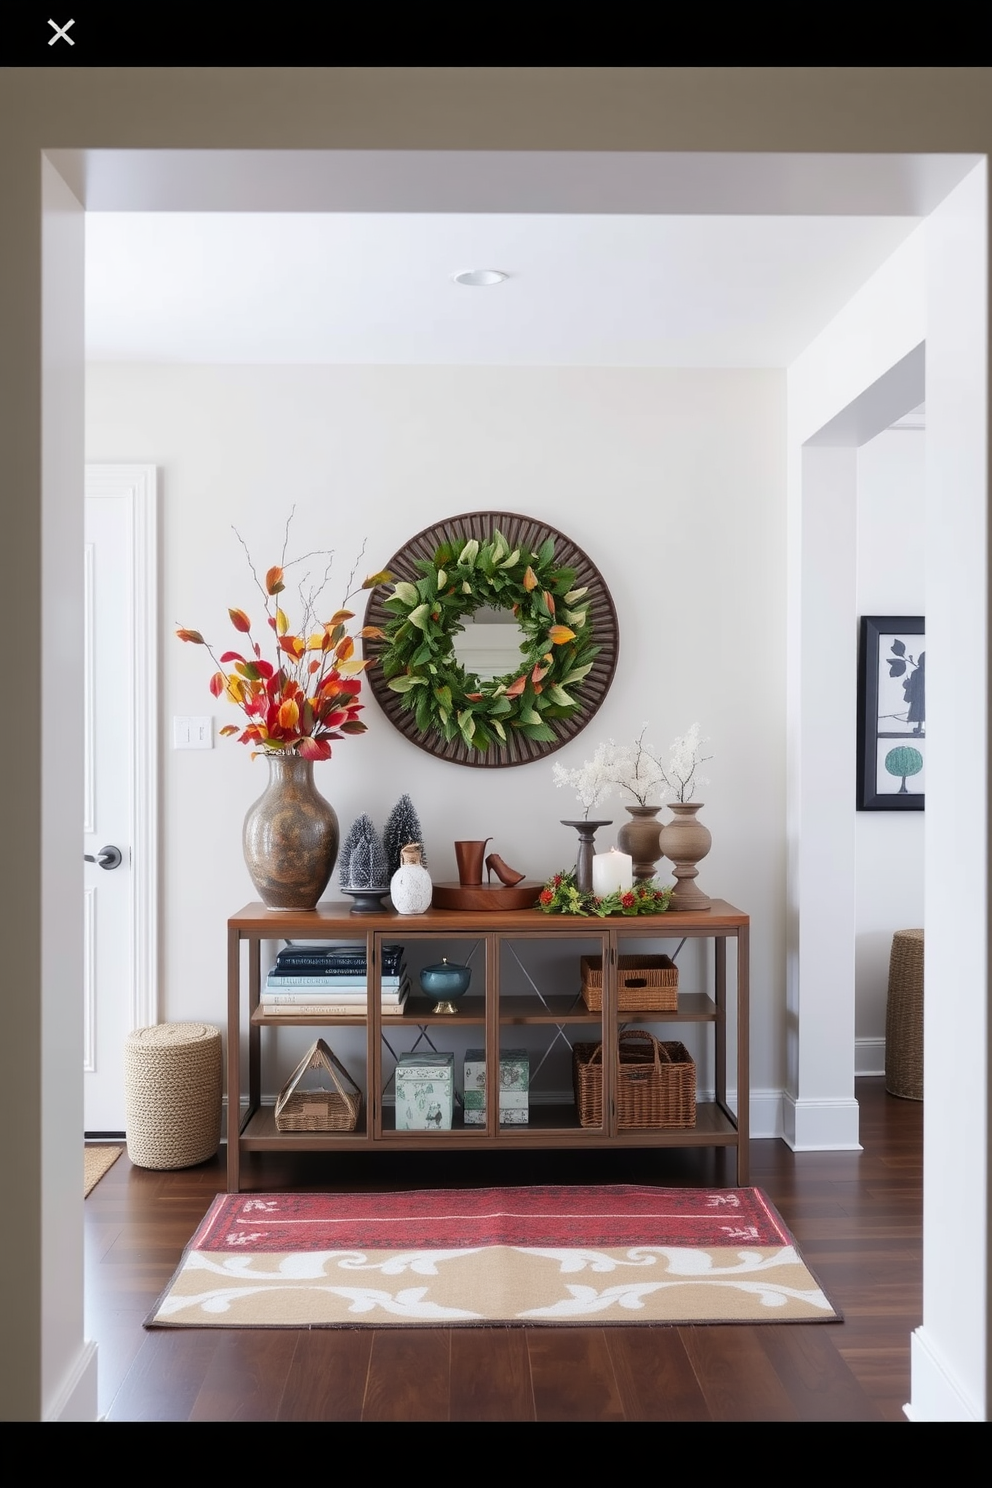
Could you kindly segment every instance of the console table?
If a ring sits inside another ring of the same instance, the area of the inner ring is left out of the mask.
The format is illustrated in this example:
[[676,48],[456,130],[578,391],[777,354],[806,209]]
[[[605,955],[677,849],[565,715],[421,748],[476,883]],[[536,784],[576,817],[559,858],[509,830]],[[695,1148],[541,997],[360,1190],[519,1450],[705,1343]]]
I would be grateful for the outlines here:
[[[270,911],[259,903],[251,903],[228,920],[228,1190],[239,1191],[242,1153],[267,1150],[326,1151],[432,1148],[493,1149],[608,1147],[723,1147],[735,1150],[738,1186],[748,1182],[748,915],[717,899],[707,911],[632,917],[586,918],[522,910],[480,913],[432,909],[419,916],[353,914],[348,904],[327,903],[308,913]],[[357,1129],[349,1132],[279,1132],[272,1105],[263,1104],[261,1093],[261,1040],[267,1027],[317,1028],[326,1039],[329,1029],[345,1026],[365,1029],[367,1056],[363,1109]],[[405,1027],[435,1034],[444,1026],[477,1029],[477,1043],[486,1050],[486,1123],[467,1127],[458,1112],[449,1131],[396,1131],[393,1109],[382,1098],[384,1070],[390,1067],[394,1032]],[[680,1024],[707,1024],[712,1030],[715,1077],[714,1100],[697,1101],[695,1126],[687,1129],[619,1129],[613,1101],[618,1039],[623,1028],[650,1027],[658,1037],[677,1038]],[[499,1126],[499,1050],[510,1047],[514,1027],[542,1025],[553,1039],[603,1041],[603,1114],[601,1126],[581,1126],[574,1102],[550,1106],[532,1102],[527,1126]],[[274,1013],[261,1003],[261,942],[309,939],[366,943],[369,1005],[352,1016]],[[380,1008],[381,946],[399,941],[410,947],[423,941],[445,943],[472,941],[484,945],[485,969],[451,1015],[434,1015],[432,999],[410,995],[402,1015],[383,1015]],[[619,1012],[617,991],[617,957],[635,955],[644,941],[700,940],[713,941],[712,987],[679,987],[677,1012]],[[527,942],[550,942],[574,955],[575,983],[564,992],[543,990],[525,971]],[[579,956],[602,956],[602,1011],[589,1012],[580,995]],[[522,967],[531,989],[524,995],[504,993],[504,969],[513,959]],[[736,1000],[736,1069],[728,1070],[727,1019],[730,996]],[[245,1093],[243,1043],[247,1046],[247,1113],[239,1121],[241,1096]],[[736,971],[728,978],[728,942],[736,942]],[[727,1100],[732,1089],[736,1096],[736,1114]]]

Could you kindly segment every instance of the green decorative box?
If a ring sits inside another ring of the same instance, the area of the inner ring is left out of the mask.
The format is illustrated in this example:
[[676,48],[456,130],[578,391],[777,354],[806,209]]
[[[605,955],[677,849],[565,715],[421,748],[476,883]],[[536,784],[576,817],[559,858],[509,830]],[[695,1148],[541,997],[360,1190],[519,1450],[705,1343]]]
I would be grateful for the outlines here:
[[423,1131],[452,1129],[454,1053],[433,1053],[427,1054],[405,1054],[400,1056],[395,1073],[395,1100],[396,1130]]
[[[525,1049],[502,1050],[500,1061],[499,1121],[501,1125],[526,1125],[529,1120],[529,1057]],[[485,1050],[471,1049],[466,1051],[464,1067],[464,1120],[466,1125],[485,1125]]]

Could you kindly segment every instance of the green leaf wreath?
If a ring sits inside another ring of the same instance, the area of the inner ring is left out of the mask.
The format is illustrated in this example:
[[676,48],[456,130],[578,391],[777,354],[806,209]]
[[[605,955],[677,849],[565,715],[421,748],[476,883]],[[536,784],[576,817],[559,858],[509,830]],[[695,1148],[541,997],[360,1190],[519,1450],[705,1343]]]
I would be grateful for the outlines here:
[[[383,606],[391,615],[379,638],[385,642],[378,654],[384,680],[414,714],[418,730],[483,751],[506,745],[511,728],[540,743],[557,740],[550,721],[572,717],[582,705],[574,693],[589,673],[598,650],[589,620],[588,587],[576,587],[576,570],[554,565],[554,541],[550,537],[535,551],[511,547],[499,530],[486,540],[445,541],[430,559],[417,560],[418,580],[397,582]],[[464,629],[463,620],[481,606],[512,610],[523,635],[519,667],[486,683],[464,669],[455,655],[452,638]]]
[[597,897],[590,892],[579,889],[574,871],[564,870],[549,878],[539,896],[535,907],[548,914],[566,914],[605,917],[612,915],[632,916],[663,913],[668,910],[674,886],[660,888],[655,881],[635,883],[630,890],[614,892],[607,896]]

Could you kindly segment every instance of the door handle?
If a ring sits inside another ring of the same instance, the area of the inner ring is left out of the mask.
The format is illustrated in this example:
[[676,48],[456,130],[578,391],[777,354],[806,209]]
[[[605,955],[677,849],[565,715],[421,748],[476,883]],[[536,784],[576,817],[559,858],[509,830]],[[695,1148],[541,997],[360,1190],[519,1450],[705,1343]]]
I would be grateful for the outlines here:
[[84,860],[88,862],[95,862],[102,868],[108,870],[115,869],[122,861],[122,852],[115,846],[106,846],[101,848],[96,856],[84,853]]

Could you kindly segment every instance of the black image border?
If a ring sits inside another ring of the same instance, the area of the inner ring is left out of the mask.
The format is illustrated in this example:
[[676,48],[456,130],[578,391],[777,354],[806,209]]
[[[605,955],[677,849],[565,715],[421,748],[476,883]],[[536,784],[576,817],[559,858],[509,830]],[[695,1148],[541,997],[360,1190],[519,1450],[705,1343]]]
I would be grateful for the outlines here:
[[889,810],[925,810],[925,792],[905,794],[881,793],[876,790],[879,665],[879,637],[885,634],[926,635],[925,616],[862,616],[860,620],[857,703],[857,809],[866,811]]

